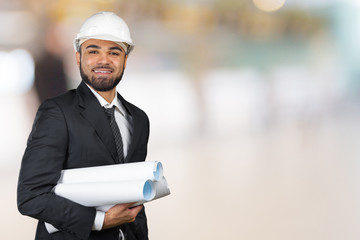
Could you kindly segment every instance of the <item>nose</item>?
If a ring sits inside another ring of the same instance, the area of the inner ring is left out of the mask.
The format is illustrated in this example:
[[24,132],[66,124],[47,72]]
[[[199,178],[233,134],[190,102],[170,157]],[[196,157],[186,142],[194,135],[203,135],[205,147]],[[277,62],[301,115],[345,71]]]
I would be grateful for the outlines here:
[[110,63],[110,59],[108,55],[109,54],[104,53],[102,53],[98,55],[97,63],[100,64],[108,64]]

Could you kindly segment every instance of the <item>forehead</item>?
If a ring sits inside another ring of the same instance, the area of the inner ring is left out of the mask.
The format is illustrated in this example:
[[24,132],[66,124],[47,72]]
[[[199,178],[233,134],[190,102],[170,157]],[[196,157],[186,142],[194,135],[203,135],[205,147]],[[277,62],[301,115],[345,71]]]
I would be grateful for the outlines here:
[[97,48],[104,49],[115,48],[120,47],[123,51],[123,48],[121,46],[114,42],[105,40],[94,39],[90,39],[86,41],[80,46],[83,48],[83,49],[90,46],[96,46]]

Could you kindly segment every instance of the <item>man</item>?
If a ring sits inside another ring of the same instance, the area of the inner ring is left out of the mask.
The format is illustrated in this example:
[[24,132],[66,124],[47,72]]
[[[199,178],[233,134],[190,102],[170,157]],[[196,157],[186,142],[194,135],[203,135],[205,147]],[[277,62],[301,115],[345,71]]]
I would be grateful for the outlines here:
[[[52,191],[60,176],[61,170],[66,169],[145,161],[149,131],[149,122],[146,114],[141,110],[127,101],[115,90],[122,77],[128,56],[133,47],[128,28],[125,22],[115,14],[110,12],[100,12],[87,19],[82,26],[74,44],[76,52],[76,59],[81,73],[82,81],[77,89],[43,102],[38,111],[31,131],[23,158],[19,176],[18,189],[18,209],[23,214],[39,219],[35,239],[99,239],[103,240],[112,239],[148,239],[147,219],[142,205],[130,209],[132,203],[116,205],[105,213],[98,211],[94,208],[83,206],[56,195]],[[60,230],[50,234],[45,221]]]

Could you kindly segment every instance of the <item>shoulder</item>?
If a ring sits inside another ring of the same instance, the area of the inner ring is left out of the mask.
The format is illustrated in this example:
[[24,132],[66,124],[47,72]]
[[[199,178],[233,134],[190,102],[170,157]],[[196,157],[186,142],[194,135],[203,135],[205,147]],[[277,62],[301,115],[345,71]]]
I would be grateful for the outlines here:
[[61,120],[59,119],[64,119],[64,113],[67,112],[70,107],[70,106],[74,105],[75,92],[74,90],[70,90],[65,93],[55,97],[47,99],[43,102],[41,103],[39,107],[35,118],[35,122],[38,123],[45,121],[45,119],[53,120],[56,119]]
[[55,98],[51,98],[44,101],[39,107],[35,117],[31,133],[29,134],[28,144],[34,141],[32,140],[40,139],[47,136],[58,136],[57,138],[61,139],[59,136],[65,136],[66,130],[66,122],[64,114],[64,110],[61,107],[56,101],[57,97]]
[[52,98],[48,99],[48,101],[58,103],[56,104],[62,105],[68,103],[73,103],[76,98],[77,93],[75,89],[73,89],[66,92],[65,93]]
[[39,106],[39,111],[42,110],[51,108],[55,108],[63,110],[70,108],[72,107],[70,106],[75,106],[78,101],[77,102],[76,90],[74,89],[72,90],[70,90],[62,94],[48,99],[41,103],[40,108]]

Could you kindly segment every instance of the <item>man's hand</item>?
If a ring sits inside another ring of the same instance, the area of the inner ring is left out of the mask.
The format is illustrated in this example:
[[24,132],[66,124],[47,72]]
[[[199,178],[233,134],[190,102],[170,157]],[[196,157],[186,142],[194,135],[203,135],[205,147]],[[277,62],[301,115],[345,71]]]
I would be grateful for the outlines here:
[[118,204],[109,209],[105,214],[105,217],[102,229],[106,229],[118,226],[127,223],[134,222],[136,217],[143,207],[143,205],[140,205],[135,207],[129,208],[135,203],[128,203],[124,204]]

